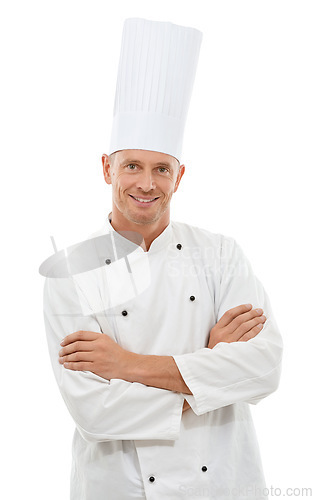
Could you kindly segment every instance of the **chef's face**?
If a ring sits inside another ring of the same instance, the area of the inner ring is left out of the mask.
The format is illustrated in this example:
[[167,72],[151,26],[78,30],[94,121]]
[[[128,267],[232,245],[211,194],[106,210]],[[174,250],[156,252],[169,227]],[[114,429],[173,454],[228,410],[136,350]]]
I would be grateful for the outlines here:
[[170,202],[173,194],[177,190],[185,169],[184,165],[180,165],[177,159],[172,156],[162,153],[144,150],[120,150],[110,157],[103,155],[102,160],[105,180],[108,184],[112,184],[113,212],[118,217],[139,224],[151,224],[158,221],[169,222],[169,216]]

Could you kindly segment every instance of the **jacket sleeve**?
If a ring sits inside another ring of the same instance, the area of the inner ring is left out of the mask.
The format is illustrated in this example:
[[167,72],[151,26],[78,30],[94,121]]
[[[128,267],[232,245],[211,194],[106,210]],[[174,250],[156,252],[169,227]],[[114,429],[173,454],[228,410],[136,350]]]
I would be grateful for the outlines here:
[[88,441],[159,439],[173,440],[178,439],[184,398],[181,394],[136,383],[131,383],[118,379],[106,380],[90,372],[66,370],[58,361],[58,353],[61,348],[60,343],[64,337],[78,330],[93,331],[102,333],[101,328],[94,314],[87,315],[82,313],[82,309],[88,310],[88,304],[81,304],[82,297],[78,297],[75,285],[71,278],[45,278],[43,304],[45,326],[50,356],[54,374],[62,396],[69,411],[74,420],[81,435]]
[[203,348],[193,353],[174,356],[175,361],[185,382],[194,395],[185,397],[195,413],[199,415],[215,409],[239,402],[257,403],[262,399],[277,389],[280,377],[282,352],[283,347],[282,339],[275,321],[268,297],[263,287],[252,271],[251,266],[240,248],[233,239],[222,237],[219,270],[216,277],[216,290],[215,301],[216,321],[218,321],[226,311],[240,304],[251,303],[254,308],[261,307],[267,319],[262,330],[256,337],[245,342],[219,343],[213,349]]

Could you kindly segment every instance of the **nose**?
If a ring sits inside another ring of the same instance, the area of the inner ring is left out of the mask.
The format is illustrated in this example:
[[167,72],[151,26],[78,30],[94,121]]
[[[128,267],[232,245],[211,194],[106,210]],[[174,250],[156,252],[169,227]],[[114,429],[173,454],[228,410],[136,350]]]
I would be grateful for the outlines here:
[[153,178],[153,174],[151,171],[147,170],[142,170],[137,178],[137,188],[142,190],[143,191],[148,192],[155,189],[155,182]]

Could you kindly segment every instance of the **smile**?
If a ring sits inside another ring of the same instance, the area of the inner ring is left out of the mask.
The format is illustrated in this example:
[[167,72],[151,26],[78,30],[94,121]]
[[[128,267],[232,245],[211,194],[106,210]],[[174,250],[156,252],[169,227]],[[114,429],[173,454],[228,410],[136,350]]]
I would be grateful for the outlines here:
[[132,195],[128,195],[133,199],[139,204],[143,204],[150,205],[160,197],[146,199],[144,198],[136,197]]

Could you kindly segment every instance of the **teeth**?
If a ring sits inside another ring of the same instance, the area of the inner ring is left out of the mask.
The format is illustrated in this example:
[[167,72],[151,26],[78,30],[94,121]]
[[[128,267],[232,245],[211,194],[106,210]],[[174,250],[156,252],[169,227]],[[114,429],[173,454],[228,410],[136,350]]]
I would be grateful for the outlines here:
[[135,197],[134,198],[135,200],[146,203],[153,201],[155,198],[148,200]]

